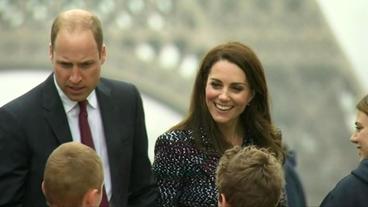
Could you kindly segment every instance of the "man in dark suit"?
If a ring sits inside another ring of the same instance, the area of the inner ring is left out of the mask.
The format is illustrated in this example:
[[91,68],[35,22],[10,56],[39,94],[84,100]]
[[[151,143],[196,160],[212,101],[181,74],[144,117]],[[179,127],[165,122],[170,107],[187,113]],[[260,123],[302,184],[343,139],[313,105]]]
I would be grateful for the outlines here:
[[115,207],[133,207],[154,206],[158,192],[151,173],[151,166],[147,154],[148,143],[144,119],[144,114],[140,95],[136,87],[128,83],[100,78],[100,71],[106,57],[106,50],[103,39],[101,24],[98,18],[90,12],[83,10],[70,10],[60,14],[54,21],[51,31],[51,39],[49,51],[49,55],[55,71],[42,83],[27,93],[0,108],[0,206],[44,207],[46,203],[41,191],[41,184],[44,167],[49,154],[60,144],[71,141],[81,141],[81,130],[78,124],[79,103],[87,101],[88,120],[95,150],[103,160],[105,179],[105,193],[109,201],[109,205]]

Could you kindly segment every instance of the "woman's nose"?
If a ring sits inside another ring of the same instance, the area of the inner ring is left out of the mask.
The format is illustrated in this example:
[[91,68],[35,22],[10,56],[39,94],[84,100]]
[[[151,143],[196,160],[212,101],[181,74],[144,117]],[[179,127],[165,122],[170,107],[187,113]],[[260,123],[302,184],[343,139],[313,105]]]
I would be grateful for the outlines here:
[[220,94],[219,97],[220,100],[228,100],[229,98],[228,91],[225,89],[223,89]]

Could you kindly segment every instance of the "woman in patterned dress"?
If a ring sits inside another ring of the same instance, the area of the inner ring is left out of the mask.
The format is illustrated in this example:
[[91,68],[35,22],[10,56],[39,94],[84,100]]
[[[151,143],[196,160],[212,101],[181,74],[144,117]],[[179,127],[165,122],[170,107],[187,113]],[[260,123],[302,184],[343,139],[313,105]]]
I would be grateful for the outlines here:
[[[284,157],[281,145],[281,133],[273,126],[270,111],[267,86],[263,68],[255,53],[248,47],[237,41],[219,45],[207,53],[202,62],[196,77],[188,114],[182,121],[157,138],[155,146],[155,156],[153,166],[153,172],[157,180],[161,196],[158,204],[163,207],[206,207],[217,206],[218,193],[215,184],[215,172],[219,159],[225,150],[237,145],[243,146],[254,145],[261,147],[268,148],[276,154],[281,163]],[[284,198],[281,206],[287,206]]]

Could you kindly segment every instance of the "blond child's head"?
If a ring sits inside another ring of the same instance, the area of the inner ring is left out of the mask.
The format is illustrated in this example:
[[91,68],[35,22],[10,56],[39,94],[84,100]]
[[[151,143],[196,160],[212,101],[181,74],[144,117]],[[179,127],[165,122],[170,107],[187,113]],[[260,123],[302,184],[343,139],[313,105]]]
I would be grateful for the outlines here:
[[273,207],[277,205],[280,199],[283,186],[284,186],[284,179],[283,170],[280,162],[272,153],[265,149],[259,149],[254,146],[251,146],[243,148],[236,146],[226,151],[220,160],[216,173],[216,182],[219,192],[219,206],[238,207]]
[[50,206],[65,207],[71,207],[98,206],[101,201],[104,177],[102,163],[100,158],[93,149],[83,144],[76,142],[69,142],[59,146],[50,154],[45,167],[42,188],[47,201]]

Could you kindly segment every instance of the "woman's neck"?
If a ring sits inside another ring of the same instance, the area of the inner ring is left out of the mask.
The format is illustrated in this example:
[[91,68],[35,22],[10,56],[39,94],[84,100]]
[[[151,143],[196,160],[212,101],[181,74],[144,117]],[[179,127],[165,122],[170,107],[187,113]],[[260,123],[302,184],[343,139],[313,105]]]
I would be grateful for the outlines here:
[[241,146],[243,144],[243,140],[244,132],[243,127],[240,126],[238,122],[237,123],[225,125],[219,125],[219,128],[221,132],[222,132],[224,136],[226,141],[230,144],[234,146],[239,145]]

